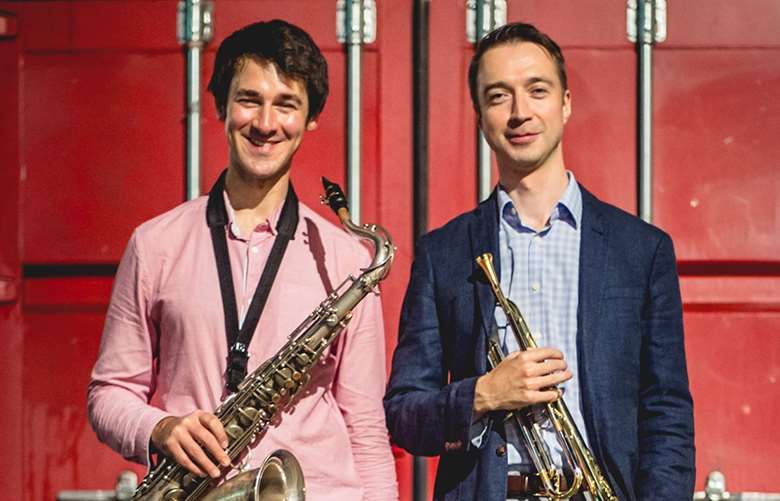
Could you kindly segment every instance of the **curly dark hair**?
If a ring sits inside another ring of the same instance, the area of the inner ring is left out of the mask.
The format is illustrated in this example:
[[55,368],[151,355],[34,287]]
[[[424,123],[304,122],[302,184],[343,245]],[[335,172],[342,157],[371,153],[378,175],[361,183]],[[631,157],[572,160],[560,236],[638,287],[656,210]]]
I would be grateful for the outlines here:
[[299,81],[305,86],[309,103],[307,121],[316,118],[321,112],[324,106],[329,92],[327,63],[321,52],[310,36],[303,29],[281,20],[276,19],[266,22],[259,22],[249,25],[234,32],[221,43],[218,49],[208,89],[214,97],[220,120],[225,121],[227,102],[231,81],[246,59],[271,63],[275,65],[283,76]]
[[477,79],[480,61],[485,52],[496,46],[512,43],[530,42],[540,46],[551,56],[556,65],[558,75],[564,91],[568,89],[568,83],[564,57],[560,48],[555,41],[532,25],[518,22],[505,25],[495,29],[486,35],[479,41],[469,66],[468,77],[469,88],[473,105],[477,113],[480,114],[477,87]]

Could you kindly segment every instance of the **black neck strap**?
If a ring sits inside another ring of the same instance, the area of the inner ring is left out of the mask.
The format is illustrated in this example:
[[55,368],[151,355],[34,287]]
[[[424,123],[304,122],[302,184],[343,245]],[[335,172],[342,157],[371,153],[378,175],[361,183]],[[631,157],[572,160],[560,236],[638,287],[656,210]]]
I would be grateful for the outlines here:
[[241,328],[239,328],[237,305],[227,244],[226,229],[228,218],[223,195],[226,174],[224,170],[210,191],[206,210],[207,222],[210,230],[219,279],[228,349],[228,362],[226,376],[226,387],[231,392],[235,392],[239,383],[245,378],[247,373],[248,347],[266,303],[280,264],[289,242],[293,237],[298,224],[298,199],[290,183],[277,226],[277,235]]

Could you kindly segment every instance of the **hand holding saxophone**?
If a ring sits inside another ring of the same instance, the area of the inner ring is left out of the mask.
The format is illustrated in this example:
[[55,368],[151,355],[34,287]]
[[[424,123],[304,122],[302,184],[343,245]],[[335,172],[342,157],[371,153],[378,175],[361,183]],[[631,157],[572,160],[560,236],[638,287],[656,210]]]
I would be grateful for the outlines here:
[[474,411],[479,415],[496,410],[513,410],[539,403],[554,402],[559,396],[559,392],[553,387],[572,378],[572,374],[568,369],[562,353],[559,349],[543,347],[514,352],[510,354],[494,369],[478,379],[475,387]]
[[230,460],[224,449],[228,446],[228,440],[221,422],[214,414],[200,410],[195,411],[182,417],[169,416],[159,421],[153,430],[151,436],[151,441],[159,451],[173,459],[192,473],[201,477],[210,476],[217,479],[221,474],[219,467],[213,463],[211,458],[216,459],[222,467],[230,465]]

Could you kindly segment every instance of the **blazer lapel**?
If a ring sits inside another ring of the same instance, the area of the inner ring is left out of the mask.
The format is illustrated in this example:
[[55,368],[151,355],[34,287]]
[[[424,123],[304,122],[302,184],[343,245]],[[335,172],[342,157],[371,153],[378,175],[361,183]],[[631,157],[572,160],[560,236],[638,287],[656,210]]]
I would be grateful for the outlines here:
[[598,362],[591,356],[590,347],[594,345],[593,338],[598,335],[597,324],[601,309],[606,277],[608,257],[608,229],[601,215],[600,202],[581,186],[583,201],[582,226],[581,231],[578,298],[577,331],[578,376],[583,397],[582,404],[587,431],[593,447],[601,457],[601,442],[596,432],[597,428],[594,424],[596,410],[589,386],[590,364]]
[[474,211],[474,217],[469,227],[469,234],[471,254],[470,259],[472,272],[470,278],[475,288],[475,299],[477,303],[475,307],[480,317],[480,330],[476,333],[475,366],[479,374],[484,374],[487,370],[486,340],[494,321],[495,297],[482,271],[476,263],[475,258],[485,253],[491,253],[493,257],[493,263],[497,273],[500,277],[500,265],[498,225],[497,192],[495,189],[490,197],[480,204]]

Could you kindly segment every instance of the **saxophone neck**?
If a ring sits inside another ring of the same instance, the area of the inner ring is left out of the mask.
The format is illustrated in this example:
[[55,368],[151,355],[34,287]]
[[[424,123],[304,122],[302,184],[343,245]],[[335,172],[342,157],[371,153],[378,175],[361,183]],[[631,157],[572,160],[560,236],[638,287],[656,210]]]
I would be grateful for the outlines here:
[[371,264],[365,269],[364,273],[379,271],[376,281],[383,279],[388,274],[395,250],[390,234],[382,226],[375,224],[366,224],[360,225],[352,222],[349,210],[344,193],[338,185],[323,177],[322,180],[325,191],[322,201],[330,206],[335,213],[346,230],[359,238],[371,241],[374,250]]

